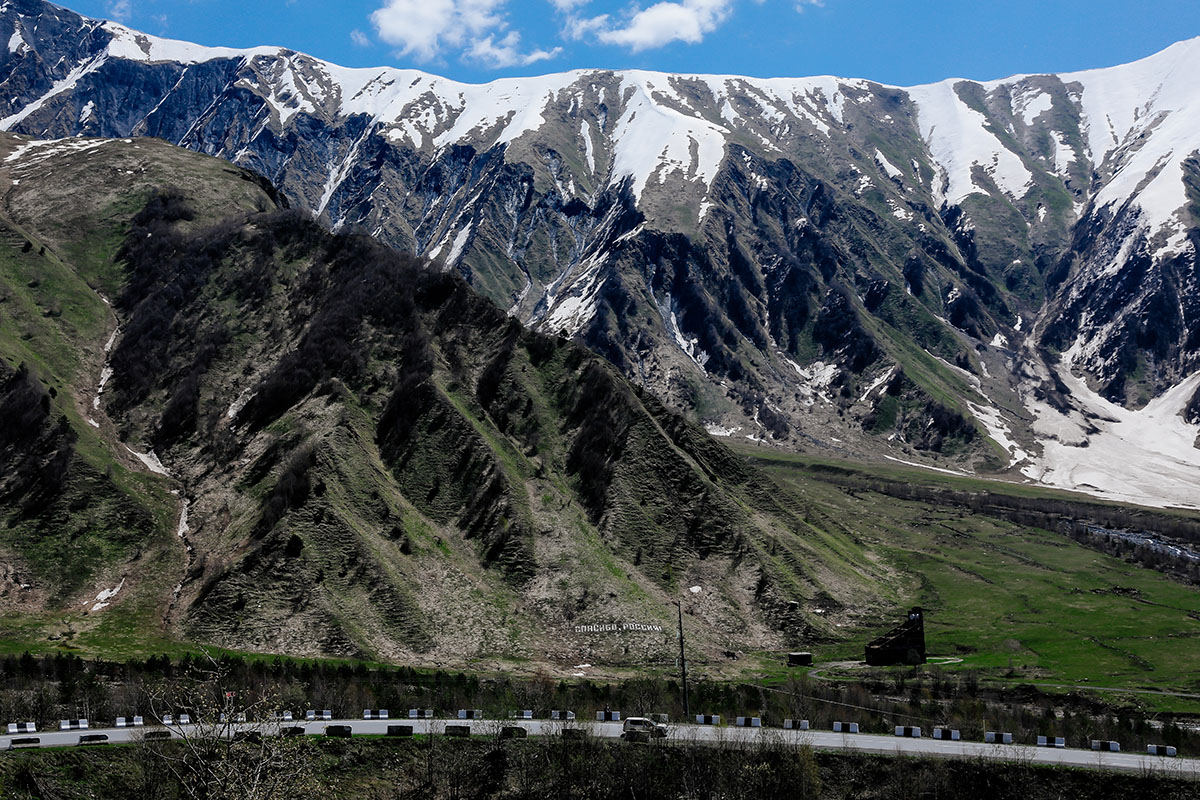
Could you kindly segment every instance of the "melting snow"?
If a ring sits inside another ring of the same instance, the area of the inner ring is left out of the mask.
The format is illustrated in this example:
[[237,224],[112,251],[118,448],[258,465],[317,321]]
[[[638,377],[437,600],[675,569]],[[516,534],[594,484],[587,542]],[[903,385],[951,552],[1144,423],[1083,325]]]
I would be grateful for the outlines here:
[[156,454],[151,450],[144,454],[136,452],[127,446],[126,449],[137,458],[153,473],[168,476],[170,475],[169,471],[166,469]]
[[886,459],[909,466],[947,474],[963,476],[969,475],[969,473],[961,472],[943,468],[935,467],[915,462],[908,461],[888,455],[884,455]]
[[710,356],[698,346],[699,337],[686,337],[680,327],[675,309],[676,305],[672,297],[667,293],[664,301],[657,303],[661,315],[668,331],[672,336],[678,347],[694,362],[703,369]]
[[469,222],[456,236],[452,244],[451,251],[446,260],[446,264],[450,266],[457,264],[469,239],[472,232],[473,226],[473,222]]
[[740,431],[742,427],[736,427],[728,428],[715,423],[705,423],[704,428],[710,435],[718,437],[730,437]]
[[596,159],[594,146],[590,127],[586,120],[581,120],[580,134],[585,146],[585,155],[591,172],[595,175],[596,169]]
[[279,48],[261,47],[250,49],[237,49],[221,47],[207,47],[186,42],[150,36],[133,30],[114,22],[106,22],[101,26],[112,34],[113,38],[106,53],[116,58],[150,63],[167,61],[185,64],[192,64],[221,59],[251,58],[258,55],[273,56],[282,52]]
[[565,330],[568,335],[573,335],[583,328],[592,318],[596,310],[596,300],[605,283],[601,271],[603,257],[592,256],[584,263],[585,271],[571,286],[569,295],[559,299],[557,294],[559,284],[567,275],[561,276],[547,291],[546,302],[551,308],[549,315],[539,324],[539,328],[555,334]]
[[838,368],[836,364],[818,361],[805,368],[789,358],[782,356],[785,362],[792,366],[800,377],[802,382],[800,388],[805,397],[807,404],[812,405],[814,396],[819,396],[828,403],[831,399],[827,391],[833,380],[838,374]]
[[701,181],[707,190],[725,157],[725,142],[730,130],[701,118],[689,116],[655,99],[655,74],[637,71],[622,72],[622,91],[630,94],[613,135],[615,153],[610,181],[615,182],[628,177],[635,197],[640,198],[651,178],[661,181],[667,173],[681,173],[688,181]]
[[[1200,434],[1200,425],[1185,423],[1180,413],[1200,386],[1200,372],[1151,401],[1140,411],[1129,410],[1101,398],[1067,369],[1057,370],[1084,413],[1075,410],[1066,415],[1037,400],[1028,401],[1037,418],[1033,430],[1045,439],[1043,454],[1021,470],[1024,475],[1039,482],[1123,501],[1161,507],[1200,508],[1196,487],[1200,485],[1200,451],[1194,444]],[[1099,433],[1088,433],[1091,426],[1099,429]]]
[[1007,452],[1010,457],[1008,468],[1020,463],[1028,458],[1028,453],[1022,449],[1012,437],[1008,422],[1000,411],[996,408],[967,401],[967,405],[974,416],[987,430],[989,436]]
[[875,158],[876,162],[890,178],[899,179],[904,176],[904,172],[890,162],[880,150],[876,149],[875,154]]
[[896,371],[897,367],[893,366],[873,381],[860,397],[858,402],[865,402],[877,389],[886,384],[892,378]]
[[101,396],[107,383],[113,375],[113,369],[106,364],[102,369],[97,390],[93,400],[93,408],[100,408]]
[[110,605],[109,601],[116,596],[123,587],[125,582],[123,577],[121,581],[114,589],[104,590],[98,593],[95,598],[94,604],[91,608],[92,612],[98,611]]
[[184,499],[182,502],[181,512],[177,527],[177,536],[182,539],[190,529],[188,523],[188,517],[190,504],[190,500]]
[[0,130],[9,130],[13,127],[44,106],[46,102],[59,95],[74,89],[80,79],[87,74],[96,70],[103,64],[107,57],[106,53],[102,52],[89,60],[79,64],[64,78],[56,82],[48,92],[32,102],[16,113],[0,121]]
[[1013,101],[1013,111],[1022,118],[1027,126],[1031,126],[1040,115],[1052,108],[1053,101],[1051,95],[1039,89],[1035,89],[1016,95]]
[[252,388],[247,388],[232,402],[227,410],[226,415],[226,419],[234,419],[247,404],[252,400],[256,393]]
[[982,191],[975,183],[972,172],[976,165],[982,166],[1002,191],[1013,197],[1022,197],[1032,184],[1032,176],[1019,157],[1004,146],[1000,139],[986,127],[987,121],[984,115],[966,105],[956,93],[954,87],[960,81],[953,79],[939,83],[907,89],[909,95],[917,105],[921,133],[943,174],[943,186],[935,186],[935,196],[955,205],[970,195]]

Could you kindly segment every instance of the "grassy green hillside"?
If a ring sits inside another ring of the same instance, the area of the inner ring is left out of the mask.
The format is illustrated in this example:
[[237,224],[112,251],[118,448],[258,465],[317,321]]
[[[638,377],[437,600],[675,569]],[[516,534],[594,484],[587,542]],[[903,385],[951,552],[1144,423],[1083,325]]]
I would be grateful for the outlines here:
[[[40,302],[61,304],[64,312],[4,316],[4,355],[15,397],[44,431],[32,457],[29,442],[12,442],[11,456],[70,465],[64,481],[34,480],[28,490],[49,500],[36,506],[12,493],[3,509],[9,524],[0,541],[15,567],[1,622],[9,646],[67,647],[113,655],[153,652],[174,639],[251,651],[482,664],[607,661],[644,664],[671,658],[673,601],[687,592],[692,640],[714,659],[838,637],[836,625],[810,610],[810,603],[853,586],[861,601],[846,618],[881,612],[877,565],[852,541],[813,522],[802,499],[783,496],[738,457],[622,379],[608,363],[561,339],[530,334],[460,281],[357,235],[331,236],[301,215],[278,209],[268,186],[217,161],[143,140],[28,146],[12,139],[7,216],[34,244],[19,256],[54,260],[5,273],[6,295],[23,299],[35,274],[57,281]],[[575,625],[626,622],[663,626],[628,637],[576,634]],[[84,467],[101,476],[87,484]]]

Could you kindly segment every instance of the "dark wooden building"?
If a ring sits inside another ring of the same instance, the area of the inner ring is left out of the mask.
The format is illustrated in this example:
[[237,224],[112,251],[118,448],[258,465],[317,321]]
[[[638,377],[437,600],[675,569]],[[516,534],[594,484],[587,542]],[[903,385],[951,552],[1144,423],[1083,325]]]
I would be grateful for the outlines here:
[[906,621],[889,632],[873,640],[866,646],[865,659],[867,664],[873,666],[912,665],[926,663],[926,653],[923,623],[923,615],[921,607],[915,607],[910,610]]

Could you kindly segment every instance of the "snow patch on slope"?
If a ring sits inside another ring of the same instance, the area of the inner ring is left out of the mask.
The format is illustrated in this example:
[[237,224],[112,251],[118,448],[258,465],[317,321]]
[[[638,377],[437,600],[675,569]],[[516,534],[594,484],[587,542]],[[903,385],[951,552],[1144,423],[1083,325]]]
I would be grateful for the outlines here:
[[982,167],[1002,191],[1014,198],[1022,197],[1032,184],[1032,176],[1019,157],[1005,147],[999,138],[987,128],[986,116],[964,103],[955,90],[958,80],[952,79],[937,84],[908,88],[907,92],[918,107],[918,117],[921,133],[935,161],[943,172],[941,186],[935,185],[935,198],[956,205],[966,197],[982,190],[976,183],[972,173],[975,167]]
[[123,577],[119,584],[112,589],[104,590],[100,591],[95,597],[90,612],[96,612],[110,605],[110,601],[118,594],[123,587],[126,579]]
[[1013,438],[1008,421],[1000,411],[994,407],[967,401],[967,405],[973,415],[985,428],[989,436],[1009,455],[1010,460],[1007,466],[1012,467],[1028,459],[1029,455]]
[[279,47],[261,47],[246,49],[203,46],[187,42],[151,36],[128,28],[115,22],[104,22],[102,27],[113,35],[106,52],[114,58],[150,63],[163,62],[175,62],[183,64],[193,64],[222,59],[251,58],[258,55],[273,56],[283,52]]
[[634,196],[639,199],[651,178],[661,181],[666,174],[679,173],[689,180],[702,182],[707,191],[724,160],[727,129],[703,119],[689,116],[655,99],[656,85],[653,74],[637,72],[622,73],[622,91],[628,98],[613,134],[615,154],[610,182],[615,183],[625,178],[629,178]]
[[1200,425],[1186,423],[1180,413],[1200,386],[1200,371],[1153,400],[1139,411],[1129,410],[1108,401],[1091,390],[1082,379],[1061,368],[1057,371],[1080,408],[1065,414],[1033,398],[1026,402],[1037,417],[1033,428],[1043,440],[1043,454],[1021,470],[1024,475],[1039,482],[1123,501],[1159,507],[1200,508],[1200,450],[1194,445],[1200,435]]

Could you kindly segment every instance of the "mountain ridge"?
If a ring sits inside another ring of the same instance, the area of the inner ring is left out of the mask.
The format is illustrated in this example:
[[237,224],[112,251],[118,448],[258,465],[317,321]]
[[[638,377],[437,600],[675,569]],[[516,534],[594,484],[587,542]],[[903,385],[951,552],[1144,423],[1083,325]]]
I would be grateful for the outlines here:
[[[612,360],[624,373],[717,432],[859,455],[884,455],[973,472],[992,472],[1144,502],[1193,505],[1182,485],[1143,479],[1129,492],[1118,474],[1094,475],[1077,443],[1113,438],[1123,456],[1200,478],[1200,458],[1189,452],[1157,453],[1088,418],[1103,417],[1104,402],[1135,411],[1191,377],[1200,363],[1200,292],[1195,275],[1195,126],[1189,123],[1198,93],[1181,65],[1200,60],[1200,40],[1185,41],[1131,65],[1059,75],[1023,75],[982,83],[955,79],[909,88],[834,78],[761,79],[590,70],[464,85],[409,70],[345,70],[291,51],[206,49],[170,43],[28,0],[3,6],[16,34],[30,27],[14,8],[86,33],[79,53],[59,55],[55,41],[22,34],[0,63],[0,78],[29,88],[0,102],[7,126],[32,135],[154,135],[249,167],[273,179],[294,203],[338,227],[362,228],[387,243],[439,259],[519,320],[545,332],[570,334]],[[1170,435],[1196,437],[1194,418]]]

